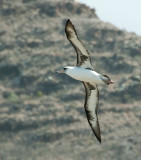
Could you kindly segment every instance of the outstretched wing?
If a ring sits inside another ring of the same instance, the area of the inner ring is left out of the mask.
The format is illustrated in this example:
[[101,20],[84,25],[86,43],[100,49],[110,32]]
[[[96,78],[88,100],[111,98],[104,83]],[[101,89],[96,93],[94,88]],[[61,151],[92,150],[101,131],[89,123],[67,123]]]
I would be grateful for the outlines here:
[[93,69],[93,67],[91,63],[91,59],[88,51],[79,39],[77,35],[77,33],[74,26],[73,25],[69,19],[68,19],[66,23],[65,30],[67,38],[71,43],[73,46],[77,54],[77,64],[75,65],[80,66],[84,68],[88,68]]
[[93,132],[100,143],[101,143],[101,135],[100,128],[97,115],[98,105],[99,97],[99,93],[98,89],[96,85],[95,86],[90,84],[91,83],[87,83],[83,82],[85,88],[86,94],[84,107],[86,112],[87,118],[88,121],[93,131]]

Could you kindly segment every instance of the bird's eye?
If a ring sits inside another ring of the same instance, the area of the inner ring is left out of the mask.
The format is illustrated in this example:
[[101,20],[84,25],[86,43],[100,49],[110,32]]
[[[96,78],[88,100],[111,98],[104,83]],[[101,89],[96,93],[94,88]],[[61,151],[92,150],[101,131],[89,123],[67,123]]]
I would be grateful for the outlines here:
[[67,69],[65,66],[64,71]]

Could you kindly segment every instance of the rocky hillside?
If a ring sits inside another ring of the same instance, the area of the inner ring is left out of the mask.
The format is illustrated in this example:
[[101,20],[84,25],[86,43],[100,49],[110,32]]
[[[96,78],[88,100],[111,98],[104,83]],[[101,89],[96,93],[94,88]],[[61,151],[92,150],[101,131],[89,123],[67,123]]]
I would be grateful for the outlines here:
[[[33,160],[87,160],[97,159],[100,160],[141,160],[141,127],[140,123],[141,119],[140,109],[141,105],[141,38],[135,34],[121,30],[110,24],[101,21],[96,14],[94,9],[90,9],[88,6],[70,1],[28,0],[17,0],[13,1],[5,0],[1,0],[0,3],[0,138],[0,160]],[[87,122],[83,106],[85,97],[84,88],[82,84],[64,75],[57,75],[55,71],[67,65],[75,65],[76,61],[76,55],[73,48],[66,38],[64,30],[65,22],[69,17],[75,26],[79,36],[91,54],[93,64],[96,71],[108,75],[115,81],[114,85],[108,86],[99,86],[100,93],[99,118],[102,135],[102,144],[98,143]]]

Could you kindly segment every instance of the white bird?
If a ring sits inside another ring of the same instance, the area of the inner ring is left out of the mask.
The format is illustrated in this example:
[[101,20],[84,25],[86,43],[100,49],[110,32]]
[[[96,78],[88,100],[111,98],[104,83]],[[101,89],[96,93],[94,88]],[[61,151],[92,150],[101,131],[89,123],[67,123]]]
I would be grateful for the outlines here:
[[91,63],[91,60],[89,52],[85,48],[85,47],[79,39],[77,35],[76,31],[73,25],[69,19],[68,19],[66,23],[65,30],[67,38],[70,41],[74,48],[77,54],[77,62],[75,67],[68,66],[56,72],[60,73],[64,73],[75,79],[80,81],[83,82],[85,89],[86,94],[84,106],[85,109],[88,122],[91,127],[93,132],[100,143],[101,143],[101,135],[99,123],[97,114],[98,108],[99,96],[99,92],[97,86],[97,84],[106,84],[108,85],[113,83],[113,81],[106,75],[102,75],[94,71],[94,69]]

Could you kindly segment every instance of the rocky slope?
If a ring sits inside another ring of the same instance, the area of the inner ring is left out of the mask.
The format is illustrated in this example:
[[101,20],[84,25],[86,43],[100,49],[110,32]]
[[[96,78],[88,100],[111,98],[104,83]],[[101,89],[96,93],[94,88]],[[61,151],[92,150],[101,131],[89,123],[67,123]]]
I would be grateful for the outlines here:
[[[33,160],[60,160],[64,159],[69,160],[86,160],[96,159],[103,160],[107,159],[126,160],[141,160],[141,155],[140,151],[141,147],[141,129],[140,124],[141,116],[140,112],[141,92],[141,38],[135,34],[121,30],[110,24],[101,21],[96,14],[94,9],[91,9],[85,5],[67,1],[61,1],[17,0],[14,1],[4,0],[0,2],[0,114],[0,160],[20,159]],[[64,28],[65,23],[68,18],[72,20],[77,30],[79,36],[91,54],[93,64],[96,71],[110,76],[116,83],[112,86],[99,86],[100,93],[99,118],[102,135],[102,144],[99,144],[93,134],[87,122],[83,107],[85,94],[84,89],[82,84],[64,75],[57,75],[56,70],[67,65],[75,65],[76,53],[66,38]]]

